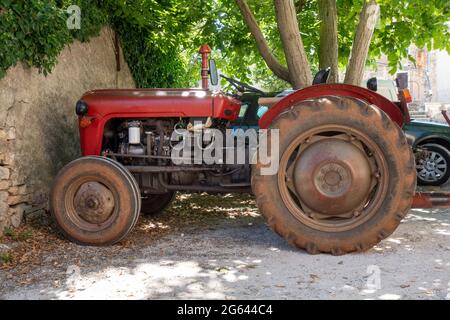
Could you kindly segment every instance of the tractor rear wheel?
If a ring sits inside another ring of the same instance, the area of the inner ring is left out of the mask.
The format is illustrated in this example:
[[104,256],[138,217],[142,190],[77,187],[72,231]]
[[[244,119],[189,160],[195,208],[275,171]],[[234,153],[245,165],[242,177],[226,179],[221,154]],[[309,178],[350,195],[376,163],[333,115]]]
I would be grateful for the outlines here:
[[157,194],[145,196],[142,199],[142,214],[149,216],[154,216],[159,214],[163,212],[172,202],[176,196],[176,192],[171,192],[163,194]]
[[51,211],[58,227],[67,238],[77,243],[87,245],[110,245],[118,242],[126,236],[135,225],[139,216],[141,204],[140,193],[136,183],[131,175],[124,167],[110,159],[98,157],[84,157],[71,162],[60,171],[54,182],[51,193]]
[[263,164],[257,163],[252,169],[252,186],[260,210],[267,219],[269,226],[291,244],[304,249],[313,254],[323,252],[339,255],[355,251],[365,251],[393,233],[410,208],[416,185],[416,175],[414,157],[402,131],[382,110],[363,101],[352,98],[331,96],[300,102],[274,120],[270,129],[279,129],[279,169],[276,175],[262,175]]

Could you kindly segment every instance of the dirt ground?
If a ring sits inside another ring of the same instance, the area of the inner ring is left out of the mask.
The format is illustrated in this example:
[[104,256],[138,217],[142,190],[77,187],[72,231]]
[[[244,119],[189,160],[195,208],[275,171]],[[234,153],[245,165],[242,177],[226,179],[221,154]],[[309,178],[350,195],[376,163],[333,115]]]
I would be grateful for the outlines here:
[[312,256],[289,246],[268,228],[257,212],[253,199],[249,196],[228,195],[224,196],[182,195],[167,213],[157,218],[142,218],[136,230],[123,242],[108,248],[81,247],[62,239],[46,216],[31,217],[21,230],[10,233],[0,241],[0,299],[256,299],[450,299],[450,210],[412,210],[395,233],[367,253],[342,256],[318,255]]

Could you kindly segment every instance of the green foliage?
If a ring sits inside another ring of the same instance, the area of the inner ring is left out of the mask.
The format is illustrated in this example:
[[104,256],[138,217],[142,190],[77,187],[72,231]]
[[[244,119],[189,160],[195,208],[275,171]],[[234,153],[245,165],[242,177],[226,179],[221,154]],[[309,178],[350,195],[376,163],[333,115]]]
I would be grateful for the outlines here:
[[[374,64],[377,58],[382,54],[386,54],[389,60],[390,70],[394,74],[404,57],[411,59],[407,50],[411,44],[430,49],[445,49],[450,52],[450,36],[447,30],[450,19],[450,2],[446,0],[378,0],[381,8],[381,14],[370,49],[368,59],[369,64]],[[202,33],[203,40],[215,45],[214,48],[221,50],[218,54],[222,60],[220,66],[223,72],[248,82],[256,83],[269,90],[275,90],[288,85],[275,77],[267,67],[258,52],[253,38],[246,27],[234,0],[216,0],[212,10],[206,13],[207,23]],[[338,20],[339,65],[342,70],[347,65],[364,0],[337,0]],[[303,42],[314,73],[318,66],[319,29],[318,0],[295,0],[296,6],[302,5],[302,9],[297,11]],[[284,56],[282,46],[279,38],[272,0],[247,0],[272,50],[279,60],[284,64]]]
[[[191,55],[185,53],[184,46],[190,44],[189,34],[202,16],[202,7],[210,1],[198,0],[188,6],[181,0],[67,0],[32,0],[26,1],[0,0],[0,79],[4,76],[7,69],[21,61],[37,68],[46,75],[50,72],[63,48],[75,39],[84,42],[97,35],[104,25],[111,23],[121,36],[124,52],[138,87],[158,87],[187,86],[192,84],[194,77],[188,63]],[[70,5],[78,5],[81,10],[81,29],[69,30],[66,24],[69,15],[66,11]]]
[[409,55],[408,48],[413,43],[420,48],[426,48],[429,50],[446,50],[450,53],[450,36],[449,32],[450,10],[450,2],[446,0],[379,0],[381,8],[381,17],[379,25],[377,29],[372,46],[372,54],[378,54],[383,53],[387,54],[389,62],[390,72],[394,73],[400,65],[402,59],[406,58],[413,59]]
[[[200,44],[209,43],[222,73],[256,85],[273,92],[287,87],[286,83],[275,77],[265,64],[256,47],[255,43],[244,22],[234,0],[29,0],[25,1],[9,0],[0,0],[0,79],[8,68],[22,61],[46,74],[51,71],[61,50],[74,39],[85,41],[98,34],[103,25],[110,24],[120,34],[124,53],[138,87],[181,87],[194,85],[199,79],[199,59],[197,51]],[[380,54],[387,54],[391,72],[395,72],[404,58],[410,58],[408,49],[411,44],[430,49],[445,49],[450,52],[450,43],[447,23],[450,19],[450,4],[448,0],[378,0],[381,7],[381,15],[369,53],[369,63],[373,63]],[[364,0],[337,0],[339,37],[339,66],[344,69],[348,61],[359,16]],[[314,73],[318,67],[319,27],[318,0],[295,0],[296,6],[301,6],[298,16],[303,41]],[[272,0],[247,0],[275,56],[284,64],[284,54],[279,35]],[[68,17],[67,6],[75,4],[81,8],[82,22],[80,30],[68,30],[65,23]]]
[[10,228],[6,227],[4,230],[4,235],[14,241],[24,241],[28,239],[32,236],[32,231],[28,229],[23,231],[19,233]]
[[[76,5],[80,7],[82,20],[81,29],[70,30],[70,33],[73,38],[78,40],[84,42],[88,41],[91,37],[99,35],[101,29],[104,25],[108,23],[109,17],[107,11],[102,8],[103,0],[56,0],[58,7],[66,9],[72,5]],[[66,18],[67,20],[67,13]]]
[[[96,6],[96,1],[80,0],[60,0],[54,1],[34,0],[24,1],[0,0],[0,78],[4,76],[7,69],[20,61],[37,68],[46,75],[51,71],[61,50],[75,38],[84,41],[97,34],[106,21],[106,15]],[[68,16],[66,9],[71,4],[78,4],[82,10],[83,24],[82,30],[68,30],[66,23]]]
[[10,253],[0,253],[0,263],[5,264],[11,263],[14,259],[13,255]]
[[[208,43],[213,49],[213,57],[216,59],[218,67],[222,73],[248,83],[257,83],[259,86],[272,91],[277,91],[286,87],[286,83],[274,76],[268,68],[256,48],[254,40],[243,20],[234,0],[215,0],[212,4],[209,10],[204,10],[205,15],[202,21],[199,31],[192,39],[192,47],[196,48],[202,43]],[[263,32],[266,36],[275,56],[283,63],[285,62],[284,55],[279,36],[274,13],[273,1],[249,0],[249,3],[254,11]]]
[[137,87],[145,88],[158,87],[184,87],[189,85],[189,81],[185,76],[185,67],[179,57],[179,53],[176,47],[166,52],[162,51],[159,47],[154,47],[149,40],[146,33],[139,27],[127,25],[122,25],[119,29],[122,41],[125,58],[128,63]]
[[[188,64],[190,56],[183,48],[191,46],[190,36],[195,33],[194,27],[202,17],[202,7],[210,1],[202,0],[194,1],[187,6],[185,1],[177,0],[125,0],[121,1],[107,0],[106,7],[111,14],[111,21],[114,27],[120,34],[123,46],[124,54],[132,72],[137,87],[184,87],[192,85],[195,79],[192,75],[192,70]],[[199,69],[195,76],[198,80]]]
[[4,75],[6,70],[10,67],[15,65],[19,61],[23,61],[32,66],[36,67],[45,74],[49,72],[54,64],[59,53],[62,49],[70,40],[70,36],[67,28],[61,26],[65,25],[66,17],[63,10],[59,9],[53,1],[22,1],[0,0],[0,78]]

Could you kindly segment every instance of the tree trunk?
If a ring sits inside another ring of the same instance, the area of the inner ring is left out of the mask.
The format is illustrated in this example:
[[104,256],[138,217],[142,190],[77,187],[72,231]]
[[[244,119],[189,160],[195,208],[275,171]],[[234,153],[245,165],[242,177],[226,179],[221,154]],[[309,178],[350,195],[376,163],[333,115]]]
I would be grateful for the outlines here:
[[255,38],[257,47],[261,55],[265,61],[270,70],[278,77],[285,81],[290,82],[290,74],[288,69],[279,62],[270,49],[266,40],[257,22],[246,1],[247,0],[235,0],[240,10],[246,24],[254,38]]
[[291,83],[296,90],[311,85],[312,81],[311,69],[306,54],[301,37],[295,8],[293,0],[274,0],[277,22],[283,46],[290,75]]
[[319,0],[319,13],[321,22],[320,33],[319,60],[319,65],[320,69],[331,68],[329,83],[339,83],[338,54],[338,17],[337,13],[336,0]]
[[345,84],[361,85],[363,78],[365,66],[370,45],[380,10],[379,6],[375,0],[366,0],[360,15],[358,27],[354,38],[352,50],[347,68],[345,79]]

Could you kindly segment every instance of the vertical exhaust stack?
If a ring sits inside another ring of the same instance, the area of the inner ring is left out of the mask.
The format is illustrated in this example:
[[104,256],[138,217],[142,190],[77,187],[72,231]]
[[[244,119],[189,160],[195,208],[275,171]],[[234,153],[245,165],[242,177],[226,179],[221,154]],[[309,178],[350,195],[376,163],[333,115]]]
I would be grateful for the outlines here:
[[201,54],[202,58],[202,67],[201,71],[202,83],[202,88],[206,90],[209,88],[209,83],[208,79],[209,75],[209,55],[212,51],[210,47],[206,44],[200,47],[199,52]]

